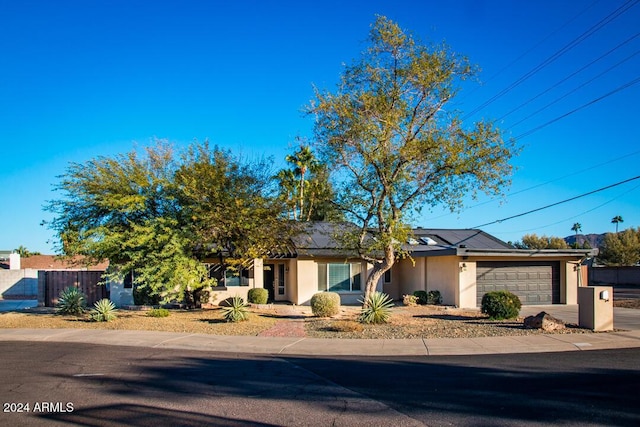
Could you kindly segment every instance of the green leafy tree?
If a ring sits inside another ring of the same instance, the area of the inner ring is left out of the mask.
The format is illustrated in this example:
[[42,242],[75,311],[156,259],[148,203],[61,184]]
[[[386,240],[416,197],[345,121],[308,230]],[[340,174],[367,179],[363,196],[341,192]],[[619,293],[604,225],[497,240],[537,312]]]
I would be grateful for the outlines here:
[[277,186],[270,166],[273,162],[267,158],[253,162],[242,162],[229,152],[218,148],[210,149],[206,144],[191,147],[176,175],[176,184],[180,189],[179,200],[183,222],[188,223],[197,239],[202,253],[223,255],[231,265],[243,263],[248,260],[265,256],[271,251],[277,248],[293,234],[294,226],[283,218],[288,206],[277,196]]
[[545,235],[541,236],[537,236],[536,234],[528,234],[523,236],[522,241],[521,248],[526,249],[567,249],[570,247],[563,238],[551,236],[551,237]]
[[618,233],[618,229],[619,223],[625,222],[624,221],[622,217],[618,215],[619,216],[615,216],[612,220],[611,223],[614,223],[616,227],[616,233]]
[[135,151],[112,157],[99,157],[84,163],[71,163],[55,188],[63,195],[46,206],[56,215],[51,225],[60,238],[59,251],[68,256],[82,256],[87,263],[109,260],[112,267],[107,275],[109,279],[119,279],[128,272],[134,271],[134,295],[143,295],[142,300],[154,302],[184,300],[186,294],[211,284],[206,269],[199,261],[201,257],[216,251],[240,259],[262,254],[273,240],[264,239],[267,227],[275,236],[280,230],[277,226],[282,213],[278,203],[267,197],[265,188],[272,185],[268,176],[258,175],[253,166],[244,164],[227,153],[217,149],[210,150],[207,144],[193,144],[183,156],[177,156],[167,143],[159,141],[141,153]]
[[490,122],[482,120],[470,125],[464,124],[452,103],[461,81],[474,77],[476,71],[466,58],[457,55],[444,46],[428,46],[420,44],[391,21],[383,16],[377,18],[371,29],[368,47],[358,62],[346,67],[336,92],[317,91],[308,111],[316,118],[314,131],[320,153],[325,163],[332,165],[337,196],[335,201],[348,219],[358,225],[356,231],[339,236],[345,246],[352,248],[373,265],[366,282],[365,301],[369,298],[381,277],[394,263],[409,235],[411,214],[421,207],[443,204],[454,210],[460,208],[465,197],[474,196],[480,191],[489,194],[500,194],[511,173],[509,161],[515,151],[513,143],[503,141],[501,131]]
[[607,265],[616,266],[632,266],[640,262],[640,229],[635,229],[633,227],[618,233],[606,233],[603,243],[600,248],[598,260]]

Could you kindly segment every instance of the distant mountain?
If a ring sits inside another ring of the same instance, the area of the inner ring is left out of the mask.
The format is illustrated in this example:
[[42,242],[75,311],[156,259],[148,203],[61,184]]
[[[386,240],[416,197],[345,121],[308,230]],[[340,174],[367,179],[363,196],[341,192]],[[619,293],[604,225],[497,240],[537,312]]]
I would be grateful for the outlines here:
[[605,233],[601,234],[591,234],[583,235],[585,234],[571,235],[564,238],[564,239],[570,246],[574,244],[577,239],[578,245],[582,246],[586,240],[592,248],[599,248],[604,240]]

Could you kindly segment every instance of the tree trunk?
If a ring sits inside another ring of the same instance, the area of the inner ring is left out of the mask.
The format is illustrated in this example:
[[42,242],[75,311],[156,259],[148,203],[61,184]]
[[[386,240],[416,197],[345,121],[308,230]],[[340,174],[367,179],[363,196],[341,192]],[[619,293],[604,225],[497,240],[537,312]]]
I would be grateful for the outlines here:
[[395,253],[392,246],[388,246],[385,250],[385,257],[381,262],[374,264],[373,269],[367,279],[365,287],[365,292],[363,304],[366,307],[369,296],[376,291],[376,287],[379,281],[384,275],[386,271],[390,270],[395,262]]

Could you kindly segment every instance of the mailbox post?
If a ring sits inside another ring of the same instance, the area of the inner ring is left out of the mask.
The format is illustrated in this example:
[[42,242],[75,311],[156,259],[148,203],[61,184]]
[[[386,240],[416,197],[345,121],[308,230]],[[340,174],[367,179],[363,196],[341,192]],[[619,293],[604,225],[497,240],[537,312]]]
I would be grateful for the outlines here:
[[578,287],[579,323],[579,327],[587,328],[597,332],[613,330],[613,288],[605,286]]

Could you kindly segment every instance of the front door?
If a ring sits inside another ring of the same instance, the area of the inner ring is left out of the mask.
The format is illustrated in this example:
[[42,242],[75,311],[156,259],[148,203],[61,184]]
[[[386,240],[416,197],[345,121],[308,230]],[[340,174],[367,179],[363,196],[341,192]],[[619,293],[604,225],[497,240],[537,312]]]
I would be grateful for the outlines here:
[[264,277],[263,275],[264,285],[263,283],[264,288],[268,290],[269,296],[269,301],[273,301],[275,297],[275,264],[264,264]]

